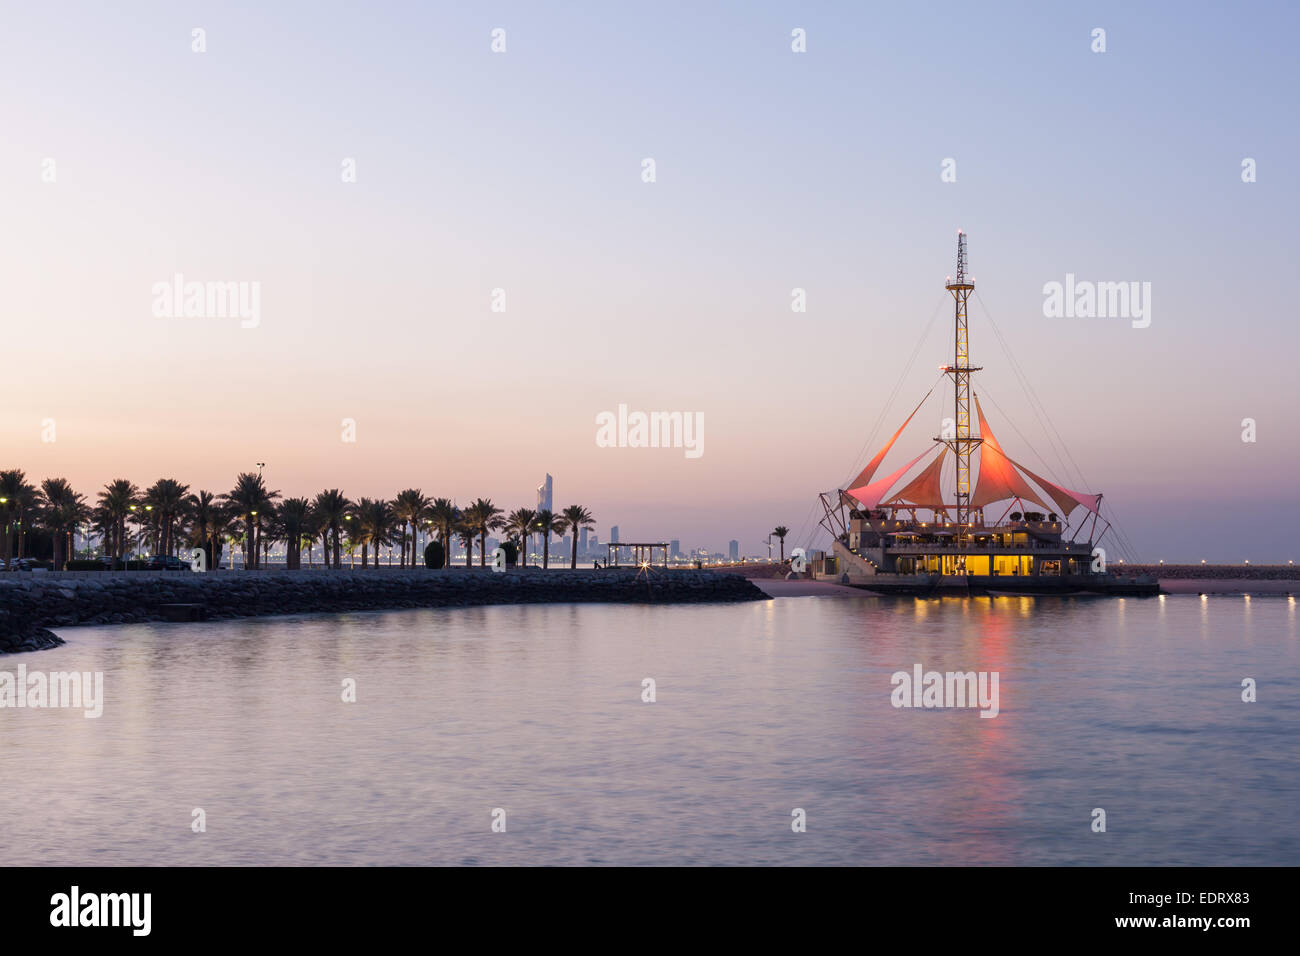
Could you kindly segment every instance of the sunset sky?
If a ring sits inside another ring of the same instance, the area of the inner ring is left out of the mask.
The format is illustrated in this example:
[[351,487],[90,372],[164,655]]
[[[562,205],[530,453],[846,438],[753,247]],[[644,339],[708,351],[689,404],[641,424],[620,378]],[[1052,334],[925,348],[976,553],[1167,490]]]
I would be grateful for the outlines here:
[[[261,460],[270,486],[290,495],[336,486],[353,496],[424,492],[530,508],[544,473],[554,474],[556,507],[580,502],[625,538],[760,553],[774,524],[794,529],[787,546],[812,544],[816,493],[844,485],[866,458],[873,424],[881,444],[951,361],[952,300],[943,289],[963,227],[979,292],[970,309],[976,388],[1008,454],[1070,486],[988,321],[994,320],[1083,473],[1145,559],[1278,562],[1299,558],[1296,281],[1300,138],[1295,123],[1297,10],[1284,3],[1188,8],[1188,4],[976,5],[713,3],[626,4],[178,3],[7,5],[0,26],[0,349],[7,372],[0,410],[0,467],[66,478],[89,497],[116,476],[145,485],[164,475],[219,492]],[[1043,286],[1070,273],[1082,280],[1151,282],[1152,324],[1140,330],[1123,318],[1044,318]],[[704,453],[596,446],[596,415],[619,407],[704,414]],[[155,317],[152,287],[180,273],[188,280],[259,283],[261,319]],[[886,462],[902,465],[940,429],[938,403]],[[792,29],[806,29],[807,53],[791,52]],[[1257,160],[1257,182],[1242,182],[1242,159]],[[807,312],[791,311],[793,288],[806,289]],[[206,30],[206,53],[192,52],[193,28]],[[505,29],[506,53],[491,52],[493,29]],[[899,378],[938,309],[911,373]],[[1106,52],[1091,52],[1095,27],[1106,29]],[[1242,442],[1244,418],[1256,420],[1257,442]],[[642,182],[642,159],[655,159],[656,182]],[[341,441],[344,418],[356,421],[356,443]],[[956,182],[940,180],[946,158],[956,160]]]

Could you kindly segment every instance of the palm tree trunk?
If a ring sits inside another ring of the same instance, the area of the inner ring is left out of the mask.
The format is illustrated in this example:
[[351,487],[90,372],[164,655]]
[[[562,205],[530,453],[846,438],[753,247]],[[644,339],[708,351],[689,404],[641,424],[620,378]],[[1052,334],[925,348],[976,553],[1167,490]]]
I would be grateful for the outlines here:
[[542,533],[543,541],[543,569],[548,569],[549,555],[549,530]]

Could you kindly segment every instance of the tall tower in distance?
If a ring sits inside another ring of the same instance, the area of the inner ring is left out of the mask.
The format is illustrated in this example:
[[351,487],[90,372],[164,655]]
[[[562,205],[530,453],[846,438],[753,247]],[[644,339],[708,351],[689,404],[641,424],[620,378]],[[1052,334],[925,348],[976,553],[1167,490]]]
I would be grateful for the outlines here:
[[611,543],[619,543],[619,527],[616,525],[611,527],[610,531],[611,537]]
[[552,477],[548,472],[543,482],[537,489],[537,511],[545,510],[553,512],[553,481]]
[[[945,370],[954,382],[955,402],[954,414],[955,428],[954,437],[944,442],[953,450],[956,461],[956,541],[960,549],[969,536],[971,481],[971,453],[981,440],[972,438],[970,432],[970,374],[981,369],[969,366],[969,352],[967,322],[967,299],[975,287],[973,278],[967,276],[966,234],[958,229],[957,268],[956,276],[948,279],[945,287],[954,296],[955,316],[955,339],[954,364]],[[957,555],[958,573],[964,573],[964,554]]]

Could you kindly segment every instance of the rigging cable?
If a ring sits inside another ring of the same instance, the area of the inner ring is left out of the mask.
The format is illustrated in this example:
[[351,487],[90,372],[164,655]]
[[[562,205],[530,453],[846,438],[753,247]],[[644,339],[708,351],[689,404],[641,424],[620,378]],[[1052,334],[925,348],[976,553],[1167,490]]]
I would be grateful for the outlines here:
[[[1070,482],[1077,480],[1082,488],[1092,487],[1071,455],[1068,447],[1022,368],[1011,351],[1009,344],[998,327],[989,309],[977,292],[976,298],[990,325],[1014,373],[1018,379],[1044,434],[1061,464],[1062,471]],[[1121,527],[1118,513],[1112,502],[1110,510],[1115,520],[1108,523],[1114,528],[1117,542],[1132,560],[1136,561],[1137,553]],[[1074,478],[1069,478],[1070,472],[1061,456],[1062,448],[1073,469]],[[1057,443],[1051,438],[1054,431],[1061,447],[1057,449]],[[1042,459],[1035,450],[1035,455]]]
[[[877,434],[922,349],[930,336],[936,319],[945,301],[948,297],[946,291],[936,305],[923,330],[920,337],[864,443],[862,448],[854,459],[854,464],[839,485],[846,484],[860,469],[864,461],[864,457],[875,444]],[[805,541],[810,549],[821,522],[814,522],[815,510],[821,504],[819,499],[810,504],[809,510],[800,526],[800,531],[795,541]]]

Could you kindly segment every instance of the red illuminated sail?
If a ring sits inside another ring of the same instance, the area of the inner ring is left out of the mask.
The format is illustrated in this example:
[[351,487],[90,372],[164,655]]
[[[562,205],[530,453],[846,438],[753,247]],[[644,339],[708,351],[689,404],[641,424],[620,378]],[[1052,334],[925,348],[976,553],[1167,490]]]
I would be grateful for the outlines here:
[[853,481],[849,485],[849,489],[860,488],[869,485],[877,470],[885,457],[920,408],[928,398],[933,389],[930,390],[898,430],[870,461]]
[[932,448],[922,453],[892,474],[880,480],[865,486],[850,489],[848,493],[866,508],[871,509],[878,507],[881,500],[903,475],[926,456],[932,452]]
[[906,503],[914,506],[942,510],[944,506],[940,485],[941,471],[946,459],[948,448],[944,446],[939,456],[905,487],[889,500],[888,504]]
[[1041,495],[1028,485],[1017,469],[1016,465],[1003,453],[984,416],[977,395],[975,401],[979,423],[981,442],[978,480],[970,502],[972,508],[980,508],[995,501],[1016,498],[1045,507],[1040,500]]

